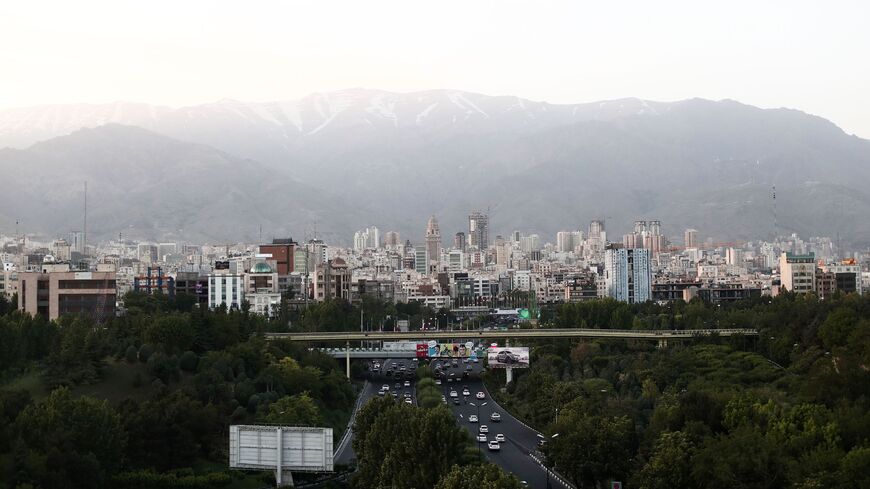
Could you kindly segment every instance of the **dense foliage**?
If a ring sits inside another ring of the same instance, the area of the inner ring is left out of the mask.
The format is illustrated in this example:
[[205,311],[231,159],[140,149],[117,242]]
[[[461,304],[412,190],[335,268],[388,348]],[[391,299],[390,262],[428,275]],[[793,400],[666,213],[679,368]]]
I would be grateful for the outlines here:
[[511,488],[520,486],[516,478],[491,465],[481,465],[481,459],[467,431],[460,427],[451,413],[440,401],[432,407],[414,407],[393,400],[392,395],[370,400],[358,413],[354,426],[353,448],[358,457],[358,472],[353,481],[353,486],[358,489],[415,488],[461,489],[471,487]]
[[280,327],[276,323],[245,312],[208,311],[192,307],[194,302],[182,297],[172,302],[163,296],[127,295],[128,314],[99,326],[86,317],[65,317],[53,322],[7,310],[0,318],[0,488],[28,487],[61,488],[137,487],[141,488],[246,486],[261,486],[257,476],[226,471],[228,425],[250,422],[332,426],[339,435],[346,426],[355,395],[340,366],[331,357],[288,342],[263,340],[255,333]]
[[[581,488],[602,487],[615,479],[643,489],[672,488],[809,488],[870,487],[870,298],[853,295],[838,296],[824,301],[812,296],[783,295],[718,306],[697,301],[660,306],[654,304],[628,305],[609,300],[560,305],[542,314],[542,319],[557,326],[632,329],[759,328],[759,337],[712,338],[683,343],[671,341],[664,349],[645,342],[609,340],[534,343],[531,368],[518,373],[499,399],[508,409],[551,437],[544,450],[549,463]],[[505,385],[501,372],[487,375],[492,393]]]

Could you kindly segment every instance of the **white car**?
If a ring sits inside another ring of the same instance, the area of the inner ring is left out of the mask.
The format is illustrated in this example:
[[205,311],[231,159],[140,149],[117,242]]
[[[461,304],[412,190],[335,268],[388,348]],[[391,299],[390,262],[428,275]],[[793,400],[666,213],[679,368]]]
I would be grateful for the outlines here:
[[451,390],[449,395],[453,398],[454,397],[458,397],[458,395],[456,391],[455,390]]
[[486,443],[487,441],[487,436],[484,434],[478,434],[477,437],[477,441],[481,443]]
[[386,392],[387,391],[381,390],[378,393],[379,396],[384,396]]
[[478,422],[478,418],[477,415],[470,415],[468,419],[469,421],[469,423],[476,423]]
[[442,384],[441,379],[436,379],[435,381],[436,385],[440,385]]
[[495,441],[501,443],[501,442],[505,442],[505,436],[502,434],[500,433],[495,435]]
[[491,451],[499,451],[500,449],[500,445],[498,441],[493,440],[488,442],[488,449]]
[[480,425],[479,428],[479,433],[488,433],[488,426],[486,425]]
[[408,404],[412,404],[412,400],[410,398],[406,398],[405,397],[404,402]]
[[385,384],[384,384],[381,389],[381,390],[385,391],[389,391],[390,390],[389,385]]
[[462,393],[464,397],[465,396],[469,396],[470,395],[470,391],[468,389],[464,389]]
[[491,421],[496,422],[500,422],[501,418],[500,414],[497,412],[493,412],[490,417]]
[[485,394],[481,391],[479,391],[478,393],[477,391],[476,398],[479,399],[483,399],[485,398]]
[[404,386],[405,387],[410,387],[410,381],[406,380],[406,382],[405,380],[403,384]]

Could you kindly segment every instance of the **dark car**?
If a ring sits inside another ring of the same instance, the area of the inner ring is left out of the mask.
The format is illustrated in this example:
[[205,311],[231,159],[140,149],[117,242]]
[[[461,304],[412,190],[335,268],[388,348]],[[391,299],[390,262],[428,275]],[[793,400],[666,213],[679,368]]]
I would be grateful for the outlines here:
[[496,356],[496,360],[500,363],[507,364],[512,364],[520,362],[520,356],[508,350],[503,350],[498,352]]

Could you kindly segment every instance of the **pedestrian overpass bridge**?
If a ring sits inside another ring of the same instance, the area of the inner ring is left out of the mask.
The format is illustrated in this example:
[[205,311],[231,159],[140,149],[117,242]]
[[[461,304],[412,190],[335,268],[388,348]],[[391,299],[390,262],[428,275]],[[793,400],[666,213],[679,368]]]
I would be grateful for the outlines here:
[[287,340],[297,342],[345,342],[345,348],[324,349],[324,352],[338,358],[345,357],[347,376],[350,377],[350,359],[355,358],[415,357],[417,353],[386,350],[373,348],[350,348],[350,341],[420,341],[422,337],[428,340],[449,340],[453,341],[484,340],[548,339],[585,338],[649,340],[656,341],[660,347],[666,347],[669,340],[690,340],[703,338],[740,336],[749,337],[758,336],[758,330],[745,328],[722,329],[664,330],[633,330],[571,328],[521,329],[410,331],[312,332],[304,333],[264,333],[266,340]]
[[418,340],[422,337],[432,340],[439,339],[453,340],[458,339],[511,339],[532,338],[536,339],[549,338],[607,338],[647,340],[663,340],[692,339],[719,336],[758,336],[757,329],[704,329],[682,330],[633,330],[570,328],[554,329],[514,329],[468,330],[412,331],[311,332],[307,333],[265,333],[264,337],[269,340],[287,339],[291,341],[310,342],[390,341],[405,341]]

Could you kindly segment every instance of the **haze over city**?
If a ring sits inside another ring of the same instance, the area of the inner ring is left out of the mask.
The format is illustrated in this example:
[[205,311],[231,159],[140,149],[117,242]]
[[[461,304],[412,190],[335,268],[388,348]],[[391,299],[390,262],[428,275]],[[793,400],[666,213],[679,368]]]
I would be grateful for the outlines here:
[[870,98],[866,2],[567,2],[158,1],[143,3],[108,1],[18,3],[0,8],[0,437],[0,489],[129,489],[303,487],[325,489],[793,489],[870,487]]

